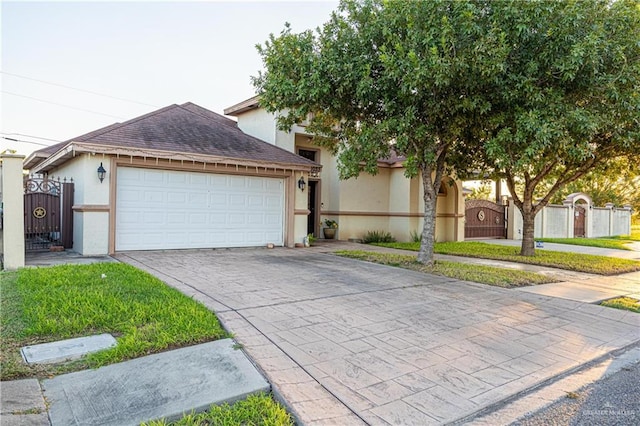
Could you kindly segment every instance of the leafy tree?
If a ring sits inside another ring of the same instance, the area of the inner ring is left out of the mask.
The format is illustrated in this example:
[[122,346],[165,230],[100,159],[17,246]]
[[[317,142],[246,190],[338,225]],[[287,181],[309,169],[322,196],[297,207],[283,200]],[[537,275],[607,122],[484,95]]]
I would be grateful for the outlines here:
[[[604,1],[600,0],[567,1],[493,2],[486,9],[508,42],[509,52],[503,65],[504,71],[492,76],[494,85],[491,113],[487,118],[489,135],[485,146],[486,158],[499,174],[504,176],[514,200],[524,218],[521,255],[534,255],[534,217],[560,189],[599,167],[605,167],[608,162],[640,152],[640,7],[635,0]],[[517,182],[523,183],[522,191],[517,191]],[[536,201],[536,190],[542,200]]]
[[484,125],[480,116],[491,108],[485,96],[490,89],[491,77],[501,72],[507,51],[502,35],[488,22],[484,2],[462,1],[395,1],[373,0],[356,1],[344,0],[327,23],[317,30],[294,34],[287,25],[277,38],[273,35],[262,45],[257,46],[266,70],[252,80],[260,96],[260,103],[267,111],[279,113],[278,126],[285,131],[305,119],[310,118],[309,132],[322,136],[314,140],[330,149],[338,157],[340,177],[344,179],[358,176],[360,172],[378,173],[377,160],[395,154],[405,157],[406,176],[421,176],[424,188],[424,224],[418,261],[432,264],[437,195],[443,176],[456,170],[466,170],[474,158],[473,143],[479,140]]

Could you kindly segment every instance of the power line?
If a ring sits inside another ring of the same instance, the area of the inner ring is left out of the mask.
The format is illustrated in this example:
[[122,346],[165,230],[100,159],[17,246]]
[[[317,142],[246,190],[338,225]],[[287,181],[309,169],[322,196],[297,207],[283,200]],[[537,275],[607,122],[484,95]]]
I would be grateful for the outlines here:
[[54,142],[63,142],[61,141],[48,138],[31,135],[24,134],[20,133],[8,133],[2,132],[2,134],[9,136],[13,135],[20,136],[28,137],[38,139],[46,140]]
[[19,142],[37,145],[47,147],[52,146],[47,144],[36,142],[34,142],[10,138],[4,136],[0,136],[3,140],[4,139],[15,142]]
[[10,92],[4,90],[0,90],[0,92],[11,95],[41,102],[55,105],[67,108],[91,113],[110,117],[125,120],[127,118],[90,110],[75,107],[58,103],[37,98],[18,94]]
[[45,84],[61,87],[72,90],[88,93],[95,95],[109,98],[122,101],[129,102],[152,107],[159,108],[157,105],[146,103],[124,98],[117,97],[88,90],[51,82],[46,81],[16,74],[3,71],[0,71],[0,73],[11,76],[28,80],[34,81]]

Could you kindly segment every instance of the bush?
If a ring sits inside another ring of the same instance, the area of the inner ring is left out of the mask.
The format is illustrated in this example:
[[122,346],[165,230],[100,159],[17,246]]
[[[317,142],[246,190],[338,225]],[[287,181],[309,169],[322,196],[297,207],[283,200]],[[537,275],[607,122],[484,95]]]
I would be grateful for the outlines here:
[[417,230],[413,230],[410,234],[411,242],[416,243],[420,243],[421,241],[421,235]]
[[363,240],[364,244],[379,243],[389,243],[396,242],[396,240],[389,232],[383,231],[368,231]]

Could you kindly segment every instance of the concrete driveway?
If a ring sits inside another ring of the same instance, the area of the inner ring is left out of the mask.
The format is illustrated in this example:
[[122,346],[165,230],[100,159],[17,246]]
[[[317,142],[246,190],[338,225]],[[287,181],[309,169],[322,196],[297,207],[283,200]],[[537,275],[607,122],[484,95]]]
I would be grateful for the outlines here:
[[299,420],[306,425],[323,424],[440,424],[460,420],[607,353],[640,341],[640,315],[543,295],[503,289],[336,257],[314,247],[307,249],[251,249],[138,252],[121,253],[116,258],[148,271],[211,308],[266,374],[276,394],[282,396]]

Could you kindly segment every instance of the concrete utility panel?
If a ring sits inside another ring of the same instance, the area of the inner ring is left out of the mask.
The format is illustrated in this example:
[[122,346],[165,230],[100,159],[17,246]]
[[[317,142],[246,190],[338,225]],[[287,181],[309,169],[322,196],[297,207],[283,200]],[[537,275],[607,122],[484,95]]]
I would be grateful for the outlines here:
[[80,358],[86,354],[96,352],[116,346],[116,340],[111,334],[105,334],[76,338],[41,344],[22,347],[21,352],[22,356],[26,363],[31,364],[42,364],[57,363]]
[[46,400],[50,403],[49,414],[53,426],[92,425],[137,425],[141,422],[164,418],[174,420],[191,411],[205,411],[211,404],[232,403],[256,392],[269,392],[270,386],[242,351],[234,349],[234,342],[230,339],[216,341],[152,355],[100,368],[62,375],[42,382]]

